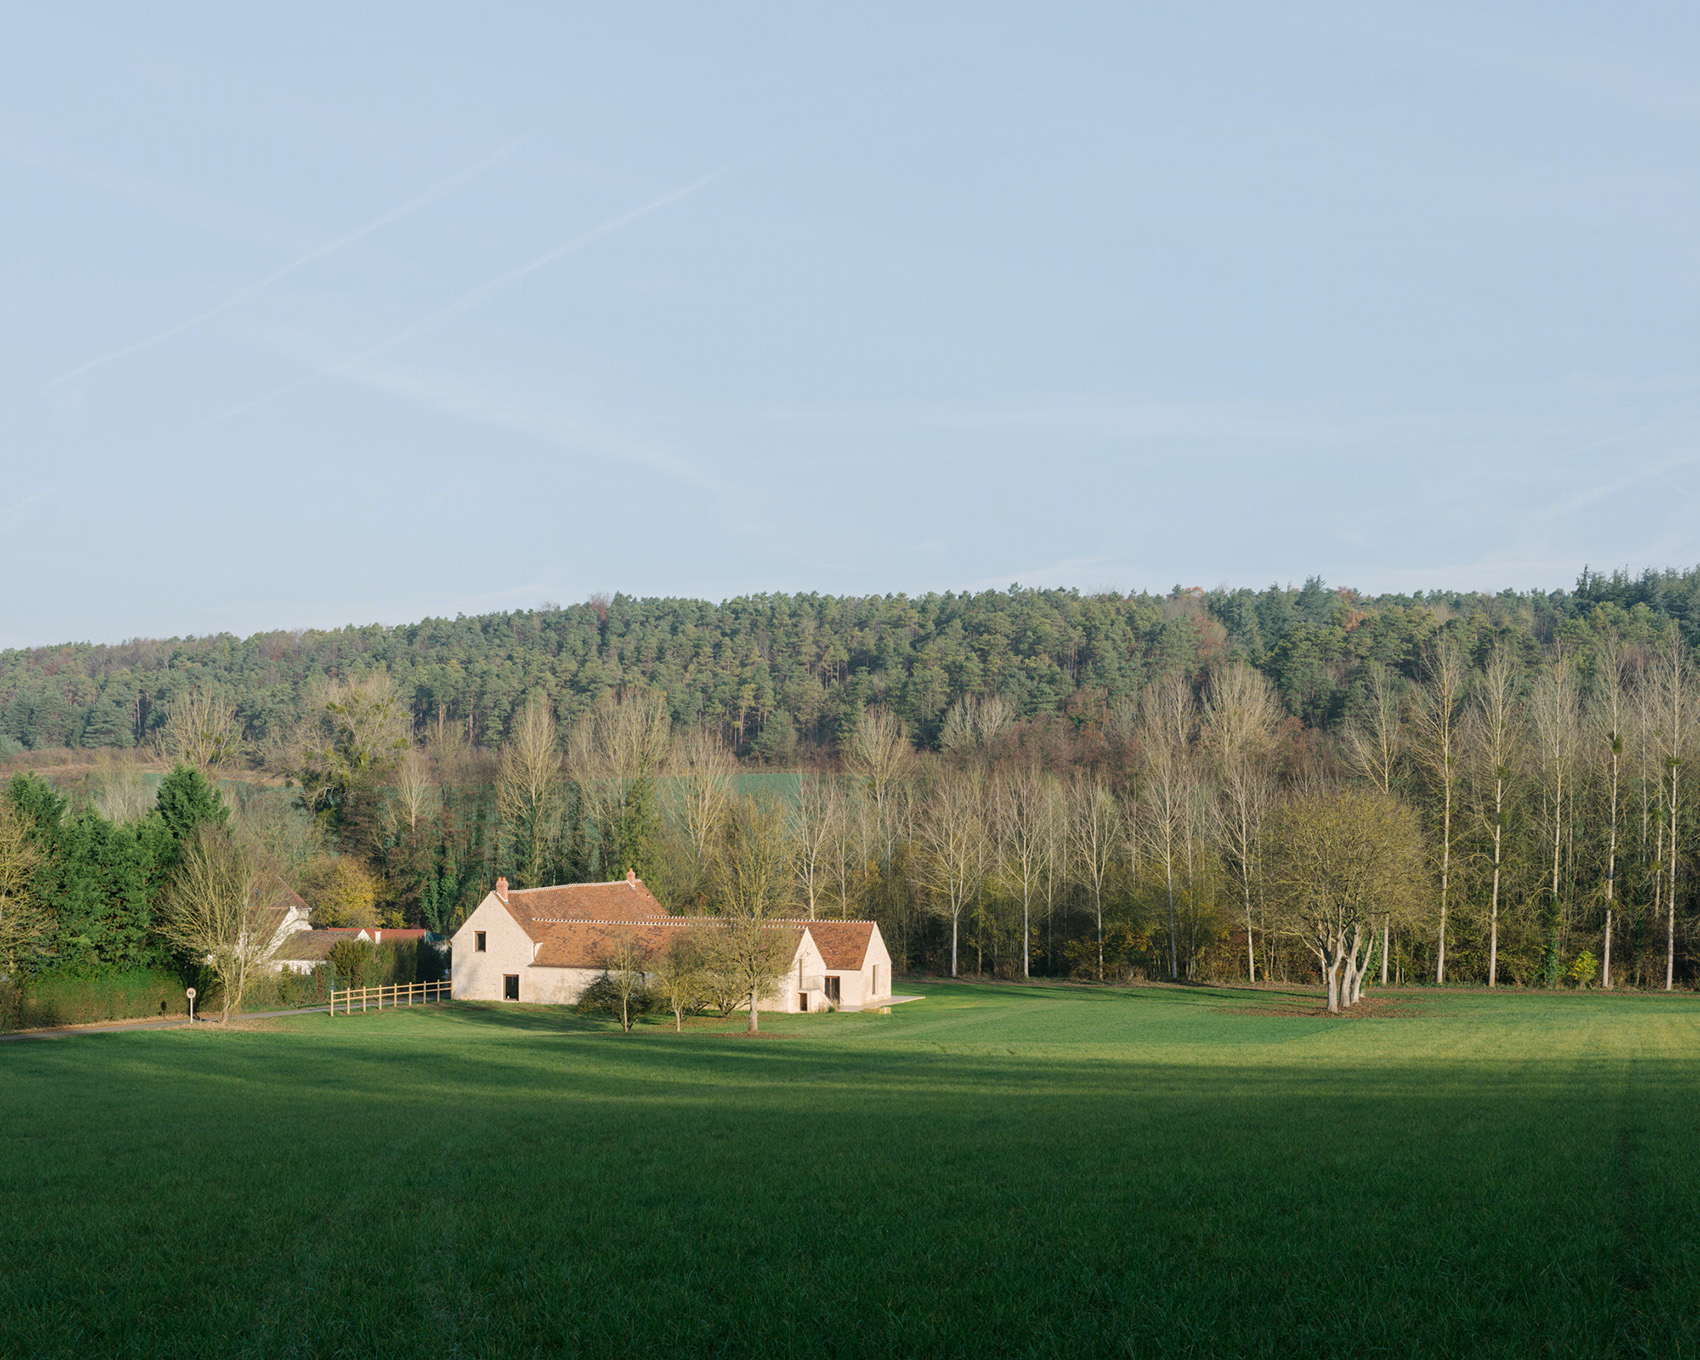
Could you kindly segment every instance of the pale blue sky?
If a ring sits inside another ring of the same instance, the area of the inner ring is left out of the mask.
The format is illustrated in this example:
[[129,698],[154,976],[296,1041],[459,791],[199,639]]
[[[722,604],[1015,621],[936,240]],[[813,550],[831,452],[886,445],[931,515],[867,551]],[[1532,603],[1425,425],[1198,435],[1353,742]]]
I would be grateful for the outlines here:
[[0,645],[379,621],[580,600],[593,590],[717,597],[768,589],[861,593],[1032,584],[1131,589],[1324,578],[1369,589],[1567,587],[1580,569],[1700,562],[1700,10],[1669,4],[554,5],[424,5],[22,5],[9,8],[0,64],[4,598]]

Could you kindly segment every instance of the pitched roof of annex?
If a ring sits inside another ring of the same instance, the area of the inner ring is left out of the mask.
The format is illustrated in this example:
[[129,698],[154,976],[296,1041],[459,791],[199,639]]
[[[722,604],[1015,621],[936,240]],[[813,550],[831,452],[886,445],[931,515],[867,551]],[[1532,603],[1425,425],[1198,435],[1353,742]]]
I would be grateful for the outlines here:
[[815,941],[828,970],[856,970],[864,966],[877,926],[874,922],[863,920],[817,920],[785,921],[806,927]]

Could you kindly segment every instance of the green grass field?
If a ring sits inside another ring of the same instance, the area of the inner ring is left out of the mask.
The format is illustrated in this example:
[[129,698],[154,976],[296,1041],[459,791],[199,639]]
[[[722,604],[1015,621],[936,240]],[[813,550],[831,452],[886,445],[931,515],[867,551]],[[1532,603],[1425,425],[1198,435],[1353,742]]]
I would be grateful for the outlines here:
[[927,999],[880,1014],[769,1018],[774,1036],[751,1041],[718,1026],[630,1035],[545,1008],[471,1006],[283,1021],[252,1031],[162,1031],[0,1044],[0,1356],[961,1355],[1686,1355],[1700,1351],[1700,998],[1429,994],[1388,1013],[1347,1020],[1242,1013],[1271,996],[1224,991],[920,985]]

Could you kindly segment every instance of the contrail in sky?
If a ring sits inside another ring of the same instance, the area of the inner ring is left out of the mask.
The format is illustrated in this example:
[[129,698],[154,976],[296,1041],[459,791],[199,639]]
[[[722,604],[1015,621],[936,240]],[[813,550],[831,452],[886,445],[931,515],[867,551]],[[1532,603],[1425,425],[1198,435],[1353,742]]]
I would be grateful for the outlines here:
[[191,434],[257,408],[308,385],[322,377],[337,376],[347,373],[426,329],[462,313],[537,270],[586,247],[608,235],[690,195],[730,172],[741,162],[732,162],[647,202],[619,214],[572,237],[531,260],[480,284],[446,307],[419,320],[336,367],[312,374],[237,406],[216,413],[182,431],[181,435]]
[[512,141],[403,204],[358,228],[289,262],[202,312],[134,343],[98,356],[60,375],[47,384],[45,391],[74,378],[141,351],[199,325],[227,311],[292,273],[434,202],[511,155],[524,141],[523,137]]

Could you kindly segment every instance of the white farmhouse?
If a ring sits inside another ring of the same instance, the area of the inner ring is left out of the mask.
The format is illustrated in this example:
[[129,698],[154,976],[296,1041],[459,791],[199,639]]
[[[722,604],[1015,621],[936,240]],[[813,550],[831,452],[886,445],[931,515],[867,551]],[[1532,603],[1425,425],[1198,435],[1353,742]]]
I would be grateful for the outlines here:
[[[678,934],[694,926],[715,928],[716,918],[671,916],[633,873],[623,881],[510,890],[505,878],[480,902],[452,938],[452,995],[457,999],[500,1000],[572,1005],[602,971],[620,939],[630,936],[651,956],[661,954]],[[786,933],[794,943],[788,976],[762,1002],[763,1009],[793,1013],[828,1009],[829,1005],[857,1009],[890,1001],[891,961],[876,924],[870,921],[815,921],[793,919],[770,921],[765,928]]]

